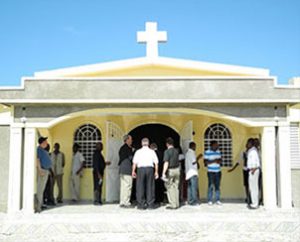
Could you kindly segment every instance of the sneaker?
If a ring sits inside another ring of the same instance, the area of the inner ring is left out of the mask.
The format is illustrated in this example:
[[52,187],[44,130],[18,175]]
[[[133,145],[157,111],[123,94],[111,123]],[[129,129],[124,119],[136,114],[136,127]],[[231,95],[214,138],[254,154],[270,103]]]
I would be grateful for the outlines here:
[[209,201],[208,204],[210,206],[214,205],[213,204],[212,201]]
[[217,201],[216,204],[220,206],[223,204],[219,201]]

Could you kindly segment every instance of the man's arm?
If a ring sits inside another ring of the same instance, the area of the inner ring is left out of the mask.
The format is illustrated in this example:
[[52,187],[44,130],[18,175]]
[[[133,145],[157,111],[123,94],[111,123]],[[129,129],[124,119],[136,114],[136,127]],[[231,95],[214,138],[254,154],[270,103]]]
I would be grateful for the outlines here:
[[235,170],[239,165],[238,161],[236,164],[235,162],[235,165],[231,168],[227,171],[230,172],[231,172]]
[[169,165],[169,161],[164,161],[163,168],[162,177],[166,177],[166,173],[168,169]]
[[65,156],[62,152],[62,167],[66,166],[65,165]]
[[135,178],[136,178],[136,169],[137,165],[134,163],[133,162],[132,169],[132,177]]
[[76,175],[79,175],[81,171],[82,171],[84,167],[84,162],[86,161],[83,161],[80,168],[76,173]]
[[158,171],[158,163],[153,164],[155,165],[155,174],[154,172],[155,179],[158,179],[159,178]]

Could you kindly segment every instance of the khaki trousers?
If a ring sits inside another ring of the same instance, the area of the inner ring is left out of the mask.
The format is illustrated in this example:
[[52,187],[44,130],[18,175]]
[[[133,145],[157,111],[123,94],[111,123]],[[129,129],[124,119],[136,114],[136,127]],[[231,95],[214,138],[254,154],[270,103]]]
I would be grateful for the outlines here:
[[80,197],[80,175],[78,175],[74,174],[76,175],[71,175],[70,188],[72,200],[74,200],[78,201]]
[[130,201],[132,189],[132,184],[133,180],[131,175],[127,175],[121,174],[120,177],[120,205],[124,205],[126,206],[130,205]]
[[42,169],[42,170],[44,173],[44,175],[42,177],[38,172],[37,177],[37,211],[40,212],[43,204],[43,194],[45,189],[49,174],[49,171],[47,170]]
[[179,168],[175,168],[173,169],[169,169],[168,172],[168,181],[165,182],[165,186],[167,190],[167,194],[169,205],[170,207],[174,208],[178,208],[179,206],[179,188],[180,174],[180,170]]
[[58,193],[57,200],[62,200],[63,198],[63,174],[59,174],[61,175],[56,175],[54,176],[54,180],[53,189],[55,184],[56,183],[57,183],[58,189]]

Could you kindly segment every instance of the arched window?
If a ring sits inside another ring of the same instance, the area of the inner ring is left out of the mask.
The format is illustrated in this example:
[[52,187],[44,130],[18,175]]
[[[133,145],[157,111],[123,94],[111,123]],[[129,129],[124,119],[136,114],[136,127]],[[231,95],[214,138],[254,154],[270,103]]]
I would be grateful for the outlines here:
[[86,168],[90,168],[92,167],[92,163],[93,155],[95,149],[96,143],[101,142],[101,133],[99,129],[94,125],[90,124],[84,124],[77,129],[74,135],[74,143],[76,143],[80,145],[80,150],[82,153],[85,159],[85,166]]
[[214,140],[218,141],[220,152],[221,150],[222,156],[222,164],[220,165],[227,167],[232,166],[232,141],[231,134],[228,128],[222,124],[216,123],[217,124],[213,124],[206,129],[205,133],[204,142],[205,150],[209,149],[210,147],[210,142]]

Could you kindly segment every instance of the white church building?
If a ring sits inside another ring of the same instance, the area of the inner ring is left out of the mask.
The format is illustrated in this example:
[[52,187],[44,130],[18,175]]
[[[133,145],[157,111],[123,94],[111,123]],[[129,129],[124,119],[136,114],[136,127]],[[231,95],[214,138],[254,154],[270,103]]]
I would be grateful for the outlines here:
[[[39,72],[30,77],[23,77],[21,87],[0,87],[0,211],[11,213],[22,211],[29,214],[34,212],[34,196],[36,192],[36,152],[38,135],[48,136],[51,147],[58,141],[66,157],[66,165],[64,169],[64,200],[70,199],[69,182],[72,158],[72,146],[75,142],[81,144],[81,150],[86,160],[84,172],[81,182],[81,200],[92,200],[93,194],[91,160],[96,142],[102,141],[104,145],[104,155],[112,164],[105,169],[104,198],[107,202],[118,202],[119,196],[118,150],[122,143],[122,135],[130,133],[136,141],[141,137],[137,134],[144,134],[158,143],[165,139],[164,135],[172,134],[185,152],[190,141],[197,142],[197,153],[204,152],[211,140],[215,139],[219,142],[223,156],[221,191],[222,199],[244,201],[244,195],[242,175],[242,167],[231,173],[226,172],[238,160],[248,138],[253,137],[260,138],[263,180],[263,204],[266,209],[300,207],[300,78],[294,78],[286,85],[278,85],[276,77],[270,75],[267,69],[212,63],[162,57],[158,53],[158,42],[167,42],[167,32],[157,31],[157,23],[146,23],[146,31],[137,32],[137,41],[146,44],[146,53],[145,57]],[[207,179],[205,166],[201,164],[199,172],[199,182],[200,198],[205,199],[207,191]]]

